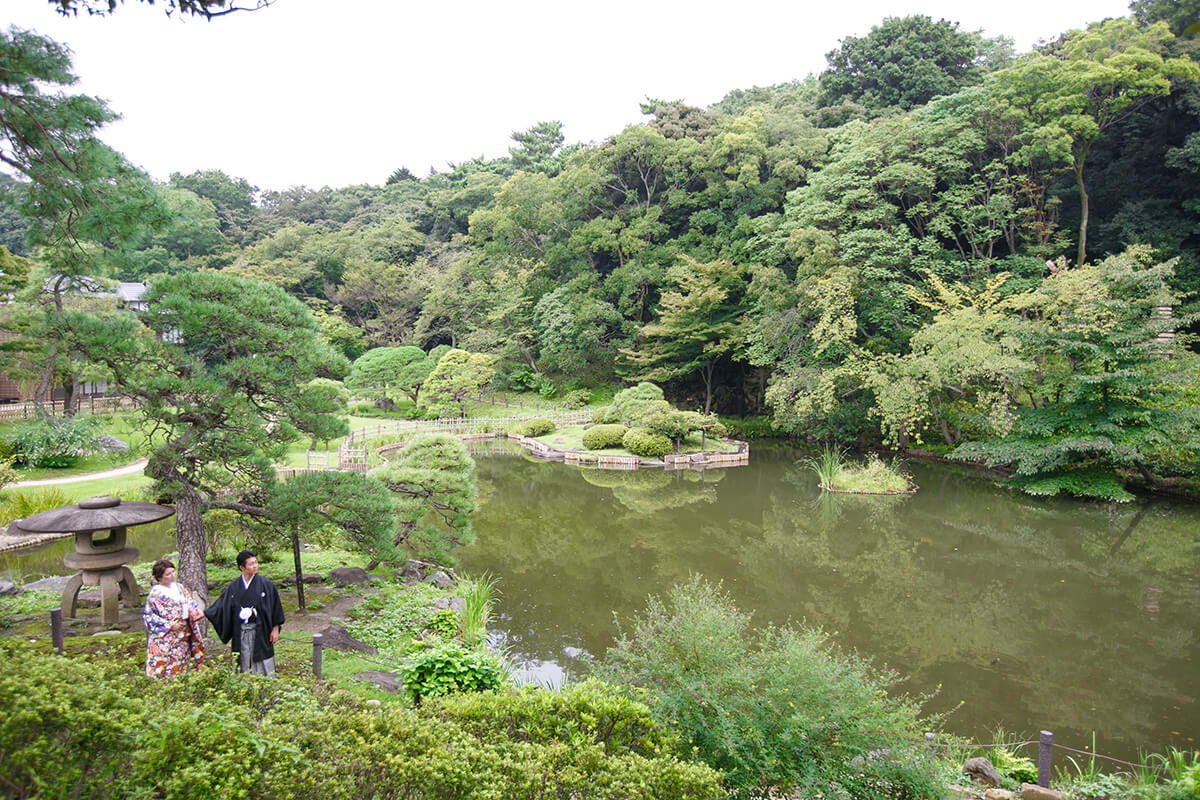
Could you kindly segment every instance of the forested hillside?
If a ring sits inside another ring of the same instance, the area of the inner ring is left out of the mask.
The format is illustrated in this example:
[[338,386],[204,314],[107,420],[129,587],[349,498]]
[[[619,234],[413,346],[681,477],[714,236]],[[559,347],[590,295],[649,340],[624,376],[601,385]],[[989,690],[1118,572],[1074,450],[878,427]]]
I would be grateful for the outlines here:
[[[514,134],[510,155],[419,177],[399,165],[383,185],[264,190],[219,169],[173,176],[154,190],[158,220],[136,228],[136,242],[92,269],[128,282],[196,270],[218,270],[279,285],[308,305],[329,341],[351,361],[373,346],[450,346],[499,356],[498,384],[546,394],[648,379],[682,405],[729,415],[769,414],[780,431],[861,444],[933,442],[964,456],[1010,467],[1036,492],[1067,487],[1120,497],[1112,476],[1124,470],[1151,480],[1196,473],[1199,446],[1197,361],[1188,339],[1200,269],[1200,39],[1184,30],[1200,17],[1200,3],[1135,0],[1130,16],[1071,31],[1029,53],[1015,53],[1010,42],[921,16],[888,19],[829,53],[825,73],[781,85],[736,90],[708,109],[660,99],[644,102],[645,121],[594,144],[570,144],[553,120]],[[1,185],[0,243],[58,273],[39,210],[28,203],[27,171]]]

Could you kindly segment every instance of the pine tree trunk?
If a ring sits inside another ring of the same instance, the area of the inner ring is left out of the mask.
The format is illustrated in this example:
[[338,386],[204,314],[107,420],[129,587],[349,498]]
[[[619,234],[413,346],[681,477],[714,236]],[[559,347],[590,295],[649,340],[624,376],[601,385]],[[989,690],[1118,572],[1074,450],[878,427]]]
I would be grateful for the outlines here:
[[207,578],[205,558],[205,538],[203,530],[201,498],[193,490],[188,490],[185,495],[175,501],[176,519],[176,539],[180,560],[178,574],[181,581],[203,605],[207,605]]

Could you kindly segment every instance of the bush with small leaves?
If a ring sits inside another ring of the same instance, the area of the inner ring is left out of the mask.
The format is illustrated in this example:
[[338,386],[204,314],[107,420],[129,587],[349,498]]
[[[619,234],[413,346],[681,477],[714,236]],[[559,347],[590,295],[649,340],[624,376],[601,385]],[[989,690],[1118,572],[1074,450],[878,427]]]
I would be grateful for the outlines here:
[[440,609],[433,614],[425,624],[425,629],[431,631],[444,638],[453,638],[458,636],[462,627],[460,615],[452,609]]
[[554,431],[556,426],[551,420],[544,418],[535,418],[525,421],[520,427],[520,431],[523,435],[531,437],[537,437],[546,435]]
[[887,693],[896,675],[875,669],[858,657],[836,651],[825,633],[811,628],[751,628],[749,615],[739,610],[722,590],[696,577],[688,584],[674,587],[664,600],[652,596],[648,609],[625,628],[596,671],[601,680],[644,687],[657,722],[681,733],[681,754],[694,752],[709,765],[724,772],[727,790],[737,799],[769,796],[852,797],[867,800],[931,800],[945,795],[946,768],[924,747],[923,730],[937,730],[939,718],[919,717],[919,700]]
[[672,755],[673,735],[655,723],[649,709],[616,688],[593,681],[555,691],[533,688],[431,698],[416,710],[397,703],[374,707],[328,683],[282,671],[272,682],[222,669],[206,669],[159,684],[136,673],[141,643],[128,635],[92,645],[105,652],[92,656],[76,652],[66,659],[54,655],[47,645],[0,638],[0,659],[22,668],[0,672],[0,707],[12,710],[0,717],[0,772],[12,797],[86,797],[96,800],[150,796],[167,798],[238,797],[247,800],[300,800],[304,798],[397,797],[534,800],[555,797],[619,800],[715,800],[723,796],[718,772]]
[[621,422],[620,417],[615,407],[611,405],[607,405],[596,408],[592,415],[593,422],[597,424],[612,424]]
[[466,691],[480,691],[497,688],[503,683],[504,669],[498,660],[489,653],[469,648],[458,642],[451,641],[439,644],[422,653],[417,654],[400,669],[400,674],[408,690],[419,703],[422,698]]
[[569,392],[564,396],[564,402],[569,409],[581,409],[586,407],[591,400],[592,392],[586,389],[577,389]]
[[623,438],[630,429],[622,424],[602,424],[592,426],[584,431],[581,438],[583,447],[589,450],[599,450],[621,446]]
[[16,451],[15,462],[28,467],[53,468],[63,468],[72,466],[82,457],[95,452],[95,424],[90,417],[78,417],[67,419],[56,419],[26,423],[17,427],[10,441]]
[[644,428],[635,428],[627,429],[622,439],[622,446],[633,454],[646,458],[660,458],[673,451],[674,447],[670,438],[660,433]]

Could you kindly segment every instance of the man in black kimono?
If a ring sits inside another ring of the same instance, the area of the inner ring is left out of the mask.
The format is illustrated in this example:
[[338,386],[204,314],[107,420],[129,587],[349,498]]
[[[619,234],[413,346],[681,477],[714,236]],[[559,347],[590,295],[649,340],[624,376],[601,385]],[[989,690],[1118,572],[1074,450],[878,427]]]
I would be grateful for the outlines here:
[[230,645],[233,651],[239,653],[239,671],[268,676],[275,674],[273,645],[278,641],[280,627],[285,620],[278,592],[271,581],[257,574],[258,562],[255,552],[244,550],[237,555],[237,564],[242,575],[226,586],[218,600],[204,611],[222,642]]

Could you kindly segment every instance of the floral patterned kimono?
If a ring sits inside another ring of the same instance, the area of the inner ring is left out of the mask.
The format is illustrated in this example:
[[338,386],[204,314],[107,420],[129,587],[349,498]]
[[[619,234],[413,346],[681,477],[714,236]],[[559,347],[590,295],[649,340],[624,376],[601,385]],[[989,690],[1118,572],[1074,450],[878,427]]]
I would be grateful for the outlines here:
[[[150,590],[143,612],[143,617],[147,633],[147,655],[145,669],[147,677],[159,679],[173,676],[201,666],[203,659],[203,647],[201,634],[197,621],[190,619],[190,610],[194,609],[199,613],[199,608],[185,587],[176,581],[170,588],[156,583]],[[170,630],[171,622],[181,620],[186,624],[183,631]]]

